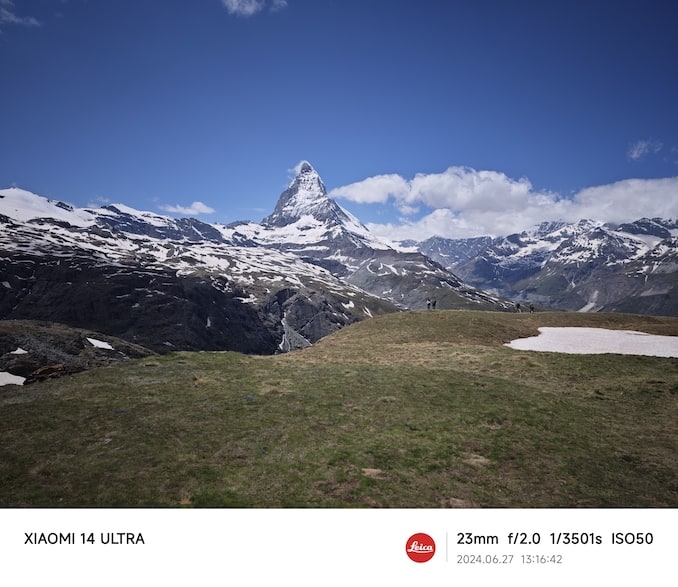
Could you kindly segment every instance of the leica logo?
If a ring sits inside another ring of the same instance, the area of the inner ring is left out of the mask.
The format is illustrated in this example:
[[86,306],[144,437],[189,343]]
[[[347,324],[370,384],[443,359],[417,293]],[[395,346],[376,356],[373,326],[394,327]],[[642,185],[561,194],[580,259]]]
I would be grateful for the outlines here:
[[423,533],[418,533],[411,536],[406,543],[406,554],[412,561],[420,563],[429,561],[435,555],[435,542],[430,535]]
[[434,548],[432,544],[420,544],[416,541],[413,541],[409,548],[408,548],[407,552],[433,552]]

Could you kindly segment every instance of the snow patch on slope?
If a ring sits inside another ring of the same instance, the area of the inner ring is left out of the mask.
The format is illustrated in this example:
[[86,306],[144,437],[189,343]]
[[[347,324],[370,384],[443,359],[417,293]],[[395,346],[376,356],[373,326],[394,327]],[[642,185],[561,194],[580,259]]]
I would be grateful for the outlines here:
[[514,340],[504,345],[510,348],[520,350],[555,352],[570,354],[603,354],[607,353],[654,356],[663,357],[678,357],[678,337],[654,335],[636,331],[613,330],[597,328],[573,327],[540,327],[538,336]]
[[87,338],[87,339],[94,347],[109,350],[114,350],[114,349],[109,343],[92,338]]
[[0,386],[9,385],[23,385],[26,378],[14,375],[8,372],[0,372]]

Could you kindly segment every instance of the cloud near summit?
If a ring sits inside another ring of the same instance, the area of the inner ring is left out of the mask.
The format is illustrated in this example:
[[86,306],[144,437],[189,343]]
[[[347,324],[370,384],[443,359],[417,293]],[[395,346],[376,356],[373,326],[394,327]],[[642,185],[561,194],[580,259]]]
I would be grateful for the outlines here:
[[541,222],[556,220],[575,221],[588,218],[611,222],[633,221],[643,217],[674,218],[678,216],[678,177],[659,179],[629,179],[606,185],[586,188],[569,197],[545,190],[537,190],[527,178],[513,179],[501,172],[481,170],[465,167],[451,167],[441,173],[417,174],[411,181],[396,174],[380,175],[331,190],[329,197],[365,204],[382,204],[394,207],[400,216],[398,223],[369,224],[370,229],[382,236],[396,240],[408,238],[423,239],[436,235],[453,238],[486,235],[505,235],[521,231]]

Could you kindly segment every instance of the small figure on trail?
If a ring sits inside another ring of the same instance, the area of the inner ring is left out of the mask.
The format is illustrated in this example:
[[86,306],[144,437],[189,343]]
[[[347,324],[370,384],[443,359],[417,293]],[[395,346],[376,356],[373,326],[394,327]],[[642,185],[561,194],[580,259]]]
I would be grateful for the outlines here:
[[530,313],[534,313],[535,308],[533,303],[530,303],[529,307]]
[[429,298],[428,297],[426,301],[427,305],[427,310],[430,310],[431,308],[431,299]]
[[435,310],[437,301],[435,298],[431,301],[432,309]]
[[518,303],[516,303],[516,311],[520,313],[521,311],[521,305],[518,301]]

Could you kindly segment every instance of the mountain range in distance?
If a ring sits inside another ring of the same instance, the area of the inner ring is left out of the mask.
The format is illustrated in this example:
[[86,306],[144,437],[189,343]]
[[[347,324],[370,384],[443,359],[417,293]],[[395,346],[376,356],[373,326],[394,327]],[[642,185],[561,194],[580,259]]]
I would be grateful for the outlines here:
[[667,219],[644,219],[618,226],[587,220],[572,224],[553,222],[502,238],[445,239],[434,237],[422,242],[391,243],[374,235],[358,219],[329,198],[318,172],[305,161],[269,216],[258,223],[209,224],[193,218],[175,219],[117,204],[98,208],[78,208],[15,188],[0,190],[0,319],[37,320],[60,323],[116,336],[161,353],[173,350],[227,350],[267,354],[301,348],[353,322],[382,313],[425,308],[427,299],[435,298],[439,309],[479,309],[515,312],[515,302],[531,302],[541,308],[677,315],[678,223]]
[[629,223],[613,224],[587,219],[574,223],[548,222],[520,233],[498,238],[484,237],[465,239],[446,239],[434,237],[418,243],[404,243],[414,246],[474,286],[520,302],[526,302],[557,310],[622,312],[655,315],[678,316],[678,224],[675,220],[643,218]]

